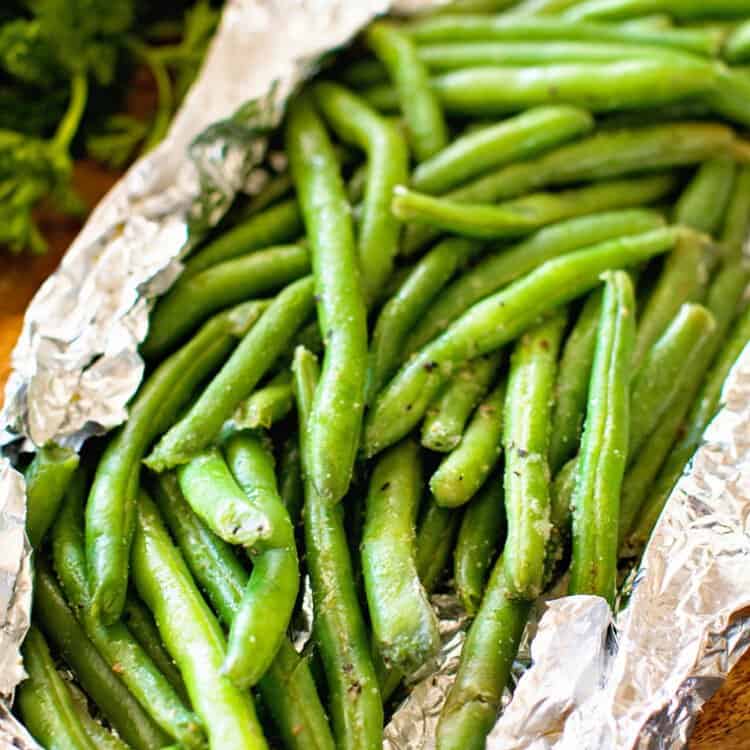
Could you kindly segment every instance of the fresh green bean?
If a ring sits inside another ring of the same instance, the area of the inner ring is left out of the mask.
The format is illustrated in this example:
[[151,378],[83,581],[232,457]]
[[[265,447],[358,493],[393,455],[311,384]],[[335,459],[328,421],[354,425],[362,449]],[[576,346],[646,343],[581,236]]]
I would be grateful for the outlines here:
[[744,167],[739,170],[734,189],[728,205],[721,235],[721,241],[723,248],[723,255],[727,261],[738,260],[742,255],[745,243],[750,235],[750,167]]
[[374,467],[367,496],[366,513],[361,545],[362,563],[370,617],[378,649],[388,667],[394,667],[408,673],[417,669],[435,653],[440,645],[437,619],[430,605],[416,569],[415,521],[422,492],[422,475],[418,445],[409,439],[384,452]]
[[302,218],[296,200],[289,200],[278,204],[257,215],[251,217],[244,223],[224,233],[206,245],[188,261],[180,279],[184,280],[213,266],[274,244],[295,241],[303,231]]
[[648,351],[677,313],[683,303],[700,299],[708,279],[707,254],[706,241],[698,234],[685,234],[679,241],[674,251],[667,256],[655,287],[649,297],[639,320],[633,359],[633,368],[638,369]]
[[479,242],[461,238],[447,238],[439,243],[416,264],[396,293],[383,307],[378,317],[372,337],[369,356],[367,391],[369,403],[397,369],[408,334],[415,326],[420,327],[420,320],[431,301],[451,277],[460,265],[480,250],[482,246]]
[[132,550],[133,578],[140,596],[152,611],[164,643],[183,674],[192,704],[204,723],[212,750],[267,748],[250,695],[236,688],[220,670],[226,647],[225,640],[219,624],[200,594],[179,552],[174,546],[152,500],[142,492],[137,507],[137,521]]
[[724,36],[710,29],[680,29],[650,30],[610,24],[588,22],[584,23],[558,18],[530,18],[510,19],[499,16],[491,17],[467,14],[442,17],[437,16],[418,20],[408,25],[407,29],[417,43],[483,41],[588,41],[604,43],[645,44],[685,50],[699,55],[712,56],[718,55]]
[[[380,750],[382,742],[383,707],[363,616],[360,608],[343,519],[343,510],[340,506],[330,507],[317,493],[308,473],[305,483],[305,545],[315,608],[314,635],[319,646],[326,676],[337,747],[347,750],[359,749]],[[303,466],[308,470],[311,434],[305,428],[313,413],[312,402],[318,376],[316,358],[300,347],[295,354],[293,368]]]
[[659,213],[644,209],[627,209],[622,211],[606,212],[568,219],[544,228],[514,246],[501,248],[485,257],[446,288],[428,308],[408,338],[404,347],[405,353],[410,354],[425,345],[474,304],[547,261],[566,253],[608,240],[649,231],[665,225]]
[[367,178],[358,237],[358,250],[364,295],[368,303],[374,301],[393,270],[393,261],[397,253],[401,225],[390,212],[390,201],[394,186],[407,182],[409,154],[405,140],[399,131],[371,108],[359,97],[340,86],[330,83],[320,83],[315,88],[315,98],[324,116],[340,138],[363,149],[367,155]]
[[22,649],[24,664],[28,676],[19,687],[16,699],[21,718],[35,739],[49,750],[96,750],[97,746],[87,734],[75,708],[72,695],[57,671],[43,635],[33,624],[26,636]]
[[213,442],[226,419],[230,417],[241,401],[249,396],[258,382],[285,350],[295,334],[311,313],[313,304],[313,278],[307,277],[290,285],[275,298],[258,322],[243,338],[231,356],[190,409],[160,440],[144,462],[153,470],[159,472],[187,462]]
[[491,475],[479,493],[471,501],[467,507],[461,523],[454,555],[454,575],[457,591],[468,614],[472,616],[476,614],[481,603],[488,574],[498,550],[502,548],[505,534],[505,519],[502,475],[498,472]]
[[593,119],[586,111],[568,106],[542,106],[528,111],[497,124],[460,137],[430,158],[417,166],[412,175],[411,184],[414,189],[427,193],[441,194],[473,177],[511,162],[524,159],[586,133],[593,128]]
[[432,450],[446,453],[451,451],[458,446],[462,439],[466,423],[477,405],[489,389],[501,362],[501,356],[498,352],[469,361],[454,374],[428,409],[422,427],[422,445]]
[[[188,566],[221,620],[229,626],[239,610],[248,577],[230,546],[214,535],[191,510],[184,499],[175,476],[168,472],[160,476],[156,485],[156,499],[162,513],[182,552]],[[285,639],[270,667],[257,685],[262,697],[269,708],[289,750],[333,750],[333,742],[325,715],[306,659],[298,655],[289,641]]]
[[673,19],[668,14],[659,13],[637,16],[621,22],[619,26],[637,30],[664,30],[674,28]]
[[503,379],[477,408],[459,445],[445,457],[431,478],[429,484],[436,503],[442,507],[456,507],[467,503],[481,487],[498,461],[502,450],[501,440],[503,425],[503,414],[506,386]]
[[448,694],[437,728],[437,747],[441,750],[484,750],[486,736],[494,723],[528,617],[531,606],[529,602],[513,599],[506,577],[505,564],[503,556],[495,563],[479,610],[469,630],[463,649],[456,679]]
[[578,0],[520,0],[522,1],[506,12],[503,17],[510,18],[519,18],[531,16],[537,16],[556,15],[566,10],[571,6],[580,1]]
[[289,414],[293,406],[293,397],[290,372],[284,368],[271,379],[267,385],[251,394],[248,398],[238,406],[233,416],[233,420],[239,427],[251,429],[262,428],[268,428]]
[[[707,93],[705,100],[714,112],[722,117],[740,124],[747,128],[750,124],[750,75],[740,69],[733,69],[717,63],[714,67],[714,74],[715,82],[713,88]],[[743,162],[747,164],[747,148],[737,153]]]
[[457,320],[439,337],[419,351],[396,375],[378,397],[367,418],[365,430],[365,453],[370,456],[402,438],[418,423],[453,366],[498,348],[519,335],[548,311],[583,294],[597,284],[600,274],[607,270],[635,265],[672,248],[680,236],[689,230],[678,228],[663,228],[642,234],[602,243],[547,262],[523,278],[473,306]]
[[626,271],[616,271],[606,275],[588,398],[586,418],[577,465],[577,474],[573,496],[573,548],[569,591],[573,594],[589,594],[602,596],[612,605],[616,587],[620,490],[627,460],[630,416],[630,366],[635,338],[635,299],[632,281]]
[[49,565],[43,557],[38,557],[35,562],[34,601],[34,616],[36,622],[51,644],[74,672],[79,682],[102,714],[128,744],[136,750],[157,750],[169,743],[168,737],[152,720],[99,653],[68,606]]
[[116,735],[92,717],[89,711],[89,699],[78,687],[71,682],[67,682],[66,686],[71,694],[73,701],[73,707],[86,733],[93,742],[95,747],[99,750],[128,750],[129,746]]
[[227,460],[234,477],[250,500],[261,510],[270,523],[272,535],[255,546],[252,552],[253,570],[239,609],[234,618],[229,633],[227,655],[222,669],[240,688],[255,685],[267,670],[279,649],[289,624],[299,588],[299,571],[293,525],[278,493],[273,456],[263,439],[250,433],[234,433],[226,443]]
[[567,460],[573,456],[577,449],[581,433],[589,388],[589,383],[594,356],[601,309],[601,291],[598,290],[590,295],[583,307],[575,324],[566,340],[559,365],[552,416],[549,456],[551,474],[555,477]]
[[732,65],[750,62],[750,20],[745,20],[736,27],[731,33],[725,43],[722,51],[723,57]]
[[459,13],[489,13],[502,11],[514,5],[518,0],[453,0],[446,5],[439,8],[437,12],[442,14]]
[[557,364],[557,355],[566,323],[566,314],[559,312],[523,335],[516,345],[511,360],[506,398],[503,443],[505,459],[505,505],[508,533],[504,551],[507,585],[515,598],[533,599],[541,593],[544,575],[544,563],[547,543],[550,535],[550,510],[548,453],[551,404]]
[[78,455],[72,450],[53,445],[40,448],[25,472],[27,502],[26,507],[26,532],[32,547],[37,548],[55,519],[67,487],[79,463]]
[[67,492],[60,512],[51,532],[54,567],[67,598],[77,612],[89,638],[113,671],[117,674],[144,709],[163,730],[186,748],[205,748],[205,737],[196,716],[187,708],[176,691],[121,621],[108,626],[101,623],[88,608],[89,598],[84,547],[83,520],[83,503],[86,489],[85,476],[79,472]]
[[283,444],[279,470],[279,491],[282,502],[288,511],[294,525],[300,520],[304,498],[304,489],[302,475],[301,459],[298,434],[294,433],[287,438]]
[[708,234],[715,234],[722,224],[734,185],[736,173],[735,163],[727,157],[721,157],[706,162],[700,166],[695,175],[676,203],[675,210],[675,222],[689,226]]
[[547,549],[545,586],[551,585],[557,578],[561,564],[566,562],[566,552],[569,548],[571,532],[572,500],[577,474],[577,455],[565,463],[554,478],[550,488],[550,513],[551,531]]
[[738,18],[747,15],[748,9],[746,0],[714,0],[709,4],[696,0],[582,0],[567,11],[563,17],[576,21],[600,20],[605,21],[622,20],[649,13],[659,13],[664,12],[679,20],[698,20],[708,18]]
[[148,359],[158,358],[170,351],[211,314],[230,305],[242,302],[261,294],[275,291],[309,273],[310,269],[309,255],[304,247],[297,245],[269,247],[246,256],[220,263],[184,279],[179,279],[169,292],[158,301],[150,319],[148,335],[141,348],[142,354]]
[[665,197],[675,189],[676,181],[672,175],[664,174],[607,181],[584,187],[553,193],[537,193],[496,205],[463,203],[416,193],[405,188],[398,188],[393,195],[392,211],[403,220],[423,223],[464,236],[480,238],[504,238],[520,236],[563,219],[614,209],[646,205]]
[[411,146],[417,161],[424,161],[443,149],[448,144],[448,131],[443,114],[436,98],[430,87],[427,68],[419,60],[415,46],[409,37],[391,23],[381,21],[371,25],[366,33],[366,41],[377,57],[385,66],[398,91],[399,103],[404,115]]
[[360,286],[351,219],[339,170],[328,136],[310,98],[301,96],[292,103],[287,120],[286,145],[308,232],[318,299],[318,319],[326,346],[322,374],[313,405],[313,415],[308,424],[310,454],[309,475],[316,490],[327,502],[338,502],[348,490],[360,438],[367,362],[367,331],[365,307]]
[[435,503],[434,498],[429,497],[425,508],[421,515],[417,535],[417,552],[416,561],[418,574],[423,586],[428,593],[432,592],[438,583],[441,575],[445,570],[454,547],[454,542],[458,528],[461,513],[454,509],[440,507]]
[[293,184],[291,176],[286,170],[277,174],[270,176],[261,189],[257,192],[250,196],[246,205],[247,216],[253,216],[275,204],[292,192],[293,188]]
[[388,74],[386,68],[379,60],[370,58],[364,58],[354,62],[346,66],[340,71],[339,76],[340,80],[348,86],[356,89],[376,84],[385,83],[388,79]]

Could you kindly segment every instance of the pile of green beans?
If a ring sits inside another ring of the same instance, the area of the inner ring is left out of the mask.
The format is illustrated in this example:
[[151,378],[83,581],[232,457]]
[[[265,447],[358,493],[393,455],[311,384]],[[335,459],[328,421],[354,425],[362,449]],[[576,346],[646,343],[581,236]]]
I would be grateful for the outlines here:
[[[35,552],[33,624],[22,650],[29,678],[19,688],[14,710],[45,748],[381,750],[384,725],[407,690],[410,675],[430,663],[442,644],[433,592],[457,595],[469,623],[463,654],[435,732],[437,750],[481,750],[495,719],[534,600],[567,575],[569,591],[616,601],[619,568],[640,555],[667,500],[721,404],[722,384],[750,338],[750,310],[743,301],[750,276],[744,252],[750,229],[750,98],[750,9],[745,0],[459,0],[414,20],[381,19],[291,99],[277,138],[290,163],[256,195],[240,198],[217,230],[186,259],[183,275],[155,305],[141,350],[147,372],[121,429],[88,442],[80,453],[48,444],[27,465],[27,533]],[[314,606],[308,643],[299,646],[298,615],[309,592]]]

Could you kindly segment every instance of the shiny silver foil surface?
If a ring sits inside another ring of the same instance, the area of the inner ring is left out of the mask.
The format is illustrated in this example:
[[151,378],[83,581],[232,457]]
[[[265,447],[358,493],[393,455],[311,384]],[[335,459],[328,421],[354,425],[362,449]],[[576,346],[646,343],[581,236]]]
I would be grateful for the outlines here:
[[[256,192],[279,163],[280,154],[266,155],[268,132],[279,123],[287,97],[320,66],[322,55],[346,43],[375,16],[383,12],[414,13],[442,4],[439,0],[229,0],[203,70],[175,120],[167,139],[152,153],[138,161],[97,207],[56,271],[42,287],[28,308],[6,391],[1,440],[8,456],[52,441],[78,448],[88,436],[105,433],[127,419],[127,404],[141,381],[144,367],[136,348],[146,335],[150,305],[180,275],[180,259],[226,211],[237,192]],[[750,352],[746,352],[726,386],[726,405],[709,430],[689,474],[680,481],[647,551],[628,608],[618,615],[615,630],[608,608],[596,597],[569,597],[540,603],[541,620],[529,627],[514,673],[519,682],[488,742],[488,749],[683,748],[696,714],[748,645],[748,622],[734,614],[750,603],[750,539],[745,530],[745,509],[750,498]],[[23,532],[25,509],[23,479],[5,457],[0,464],[0,690],[0,748],[38,747],[6,708],[23,674],[19,648],[28,626],[31,597],[30,550]],[[442,623],[443,647],[437,659],[407,680],[410,693],[386,728],[384,746],[387,750],[433,749],[436,720],[456,672],[467,623],[453,597],[441,596],[432,600]],[[310,601],[298,625],[296,644],[301,649],[310,635]],[[529,670],[529,642],[534,665]]]

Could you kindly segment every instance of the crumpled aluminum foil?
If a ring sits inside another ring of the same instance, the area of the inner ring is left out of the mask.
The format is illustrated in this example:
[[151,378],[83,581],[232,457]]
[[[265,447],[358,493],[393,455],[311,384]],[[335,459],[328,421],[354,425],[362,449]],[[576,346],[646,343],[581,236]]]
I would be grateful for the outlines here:
[[[29,305],[8,383],[0,439],[8,456],[52,441],[78,449],[88,436],[106,432],[127,419],[126,405],[139,385],[144,369],[136,348],[145,336],[151,302],[174,282],[181,270],[180,258],[220,219],[238,191],[255,192],[269,175],[264,164],[268,131],[279,123],[288,95],[318,67],[323,54],[344,44],[373,17],[384,12],[413,13],[440,5],[441,0],[230,0],[201,74],[175,120],[167,139],[151,154],[140,160],[100,203],[60,265]],[[750,495],[750,352],[746,352],[727,389],[727,405],[711,427],[690,475],[682,479],[648,549],[629,607],[617,618],[616,650],[609,610],[596,597],[574,597],[548,601],[530,650],[535,665],[529,669],[529,642],[538,624],[529,627],[514,673],[519,685],[487,743],[491,750],[510,748],[684,748],[695,714],[749,644],[747,620],[733,617],[750,599],[743,508]],[[0,472],[0,693],[8,702],[23,672],[18,648],[27,630],[31,596],[30,550],[23,534],[25,502],[22,478],[3,457]],[[435,597],[445,646],[436,660],[408,680],[412,691],[386,728],[384,747],[390,750],[432,749],[437,716],[456,672],[467,621],[451,597]],[[0,747],[38,747],[0,701]],[[303,647],[311,625],[302,620],[298,646]]]

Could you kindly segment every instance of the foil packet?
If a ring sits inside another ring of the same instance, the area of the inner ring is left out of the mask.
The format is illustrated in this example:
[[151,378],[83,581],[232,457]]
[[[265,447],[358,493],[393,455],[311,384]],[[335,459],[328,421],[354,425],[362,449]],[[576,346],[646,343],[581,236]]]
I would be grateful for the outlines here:
[[[38,748],[9,710],[15,687],[24,676],[19,648],[28,628],[31,602],[31,550],[24,534],[25,502],[23,478],[12,466],[18,453],[52,442],[78,449],[88,437],[104,434],[127,419],[127,405],[143,377],[143,363],[136,350],[147,333],[149,311],[155,298],[166,291],[182,270],[181,258],[221,219],[238,192],[257,193],[279,162],[267,153],[269,133],[279,124],[289,94],[317,70],[330,53],[350,41],[375,16],[389,12],[409,15],[441,5],[439,0],[228,0],[202,71],[174,121],[167,138],[155,151],[138,161],[99,204],[55,272],[42,286],[27,310],[6,390],[0,438],[4,453],[0,465],[0,748]],[[748,620],[738,613],[750,603],[750,540],[744,530],[744,512],[750,497],[750,355],[747,349],[727,383],[724,407],[712,424],[692,466],[676,488],[645,555],[628,607],[613,622],[608,607],[597,597],[567,597],[540,604],[541,619],[529,628],[515,670],[516,688],[488,741],[488,749],[683,748],[698,710],[750,644]],[[385,729],[386,750],[426,750],[433,748],[437,716],[455,675],[467,622],[453,598],[434,598],[445,644],[438,658],[407,681],[411,692]],[[309,611],[296,635],[299,649],[310,635]]]

